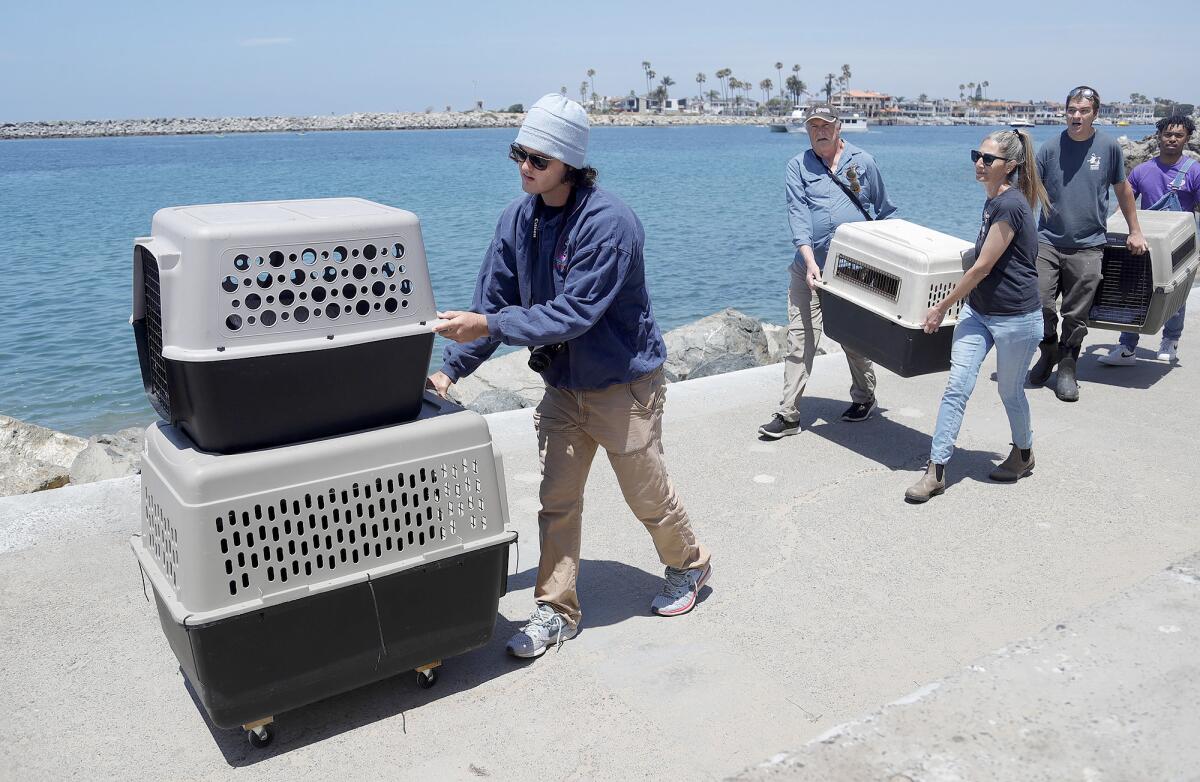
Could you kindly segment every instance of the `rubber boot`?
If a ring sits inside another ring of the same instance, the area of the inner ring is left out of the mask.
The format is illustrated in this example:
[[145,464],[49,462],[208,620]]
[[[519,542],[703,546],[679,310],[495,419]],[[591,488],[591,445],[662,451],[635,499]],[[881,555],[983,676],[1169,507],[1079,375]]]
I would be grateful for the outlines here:
[[989,478],[994,481],[1001,482],[1014,482],[1031,474],[1035,463],[1032,449],[1025,449],[1028,454],[1027,459],[1023,454],[1021,449],[1013,445],[1010,455],[990,473]]
[[907,489],[905,493],[906,500],[913,503],[924,503],[932,497],[944,493],[945,488],[944,465],[934,463],[930,460],[927,464],[926,471],[919,480]]
[[1055,339],[1049,339],[1039,343],[1040,354],[1038,360],[1029,372],[1028,377],[1028,384],[1035,386],[1045,385],[1060,357],[1060,348]]
[[1060,360],[1058,366],[1056,389],[1055,394],[1062,402],[1076,402],[1079,398],[1079,389],[1076,377],[1077,358],[1080,350],[1078,346],[1070,348],[1062,344],[1059,348],[1060,354]]

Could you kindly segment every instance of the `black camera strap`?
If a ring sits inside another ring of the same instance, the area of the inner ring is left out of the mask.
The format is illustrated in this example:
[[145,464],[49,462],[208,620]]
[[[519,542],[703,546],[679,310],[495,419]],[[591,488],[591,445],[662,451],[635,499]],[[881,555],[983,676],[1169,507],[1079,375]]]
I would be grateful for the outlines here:
[[856,194],[844,183],[840,179],[818,155],[816,155],[831,178],[839,187],[863,215],[868,222],[874,219],[866,209]]

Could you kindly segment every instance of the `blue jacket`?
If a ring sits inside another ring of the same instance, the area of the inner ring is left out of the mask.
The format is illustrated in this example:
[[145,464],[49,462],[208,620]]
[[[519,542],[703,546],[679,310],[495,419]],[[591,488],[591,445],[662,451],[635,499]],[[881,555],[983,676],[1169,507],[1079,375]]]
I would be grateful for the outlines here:
[[[829,171],[813,150],[809,149],[789,161],[786,176],[786,194],[789,222],[794,245],[797,249],[796,262],[803,263],[798,247],[808,244],[813,250],[817,264],[822,267],[835,230],[842,223],[864,221],[863,215],[841,188],[830,179]],[[844,146],[835,175],[849,187],[848,169],[855,167],[861,189],[857,197],[874,219],[885,219],[896,212],[896,208],[889,200],[875,160],[870,154],[848,142]]]
[[644,276],[644,229],[635,214],[620,200],[601,188],[575,188],[563,217],[552,252],[539,254],[533,231],[534,221],[544,208],[540,196],[524,195],[511,202],[502,214],[479,272],[471,310],[487,315],[488,336],[469,343],[448,345],[444,350],[442,371],[455,381],[473,372],[500,344],[530,346],[565,343],[542,376],[550,386],[572,389],[598,389],[630,381],[656,370],[665,360],[666,348],[653,314]]

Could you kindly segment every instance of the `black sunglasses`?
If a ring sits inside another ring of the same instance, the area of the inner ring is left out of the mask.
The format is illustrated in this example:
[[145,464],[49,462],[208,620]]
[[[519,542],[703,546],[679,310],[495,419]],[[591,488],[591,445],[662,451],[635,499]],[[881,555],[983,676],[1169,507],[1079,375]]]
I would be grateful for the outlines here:
[[542,171],[546,170],[553,158],[530,153],[518,145],[514,143],[510,145],[509,158],[519,164],[528,160],[535,170]]
[[1007,161],[1011,159],[1004,157],[995,155],[988,153],[983,153],[978,150],[971,150],[971,158],[973,163],[977,162],[982,158],[985,167],[990,167],[998,160]]

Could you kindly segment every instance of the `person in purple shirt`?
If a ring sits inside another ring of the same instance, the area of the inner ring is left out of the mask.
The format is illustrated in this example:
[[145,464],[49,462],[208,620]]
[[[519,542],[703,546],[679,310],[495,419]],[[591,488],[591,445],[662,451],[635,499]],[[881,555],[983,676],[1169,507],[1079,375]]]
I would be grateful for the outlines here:
[[[1189,116],[1175,115],[1160,120],[1156,125],[1160,151],[1158,156],[1135,167],[1129,175],[1128,180],[1136,197],[1140,197],[1140,208],[1146,210],[1184,211],[1195,215],[1200,199],[1200,162],[1183,154],[1184,150],[1195,129],[1195,124]],[[1160,361],[1175,363],[1185,317],[1186,302],[1164,325],[1157,357]],[[1131,332],[1122,332],[1119,345],[1099,359],[1100,363],[1112,366],[1129,366],[1135,363],[1139,334]]]

